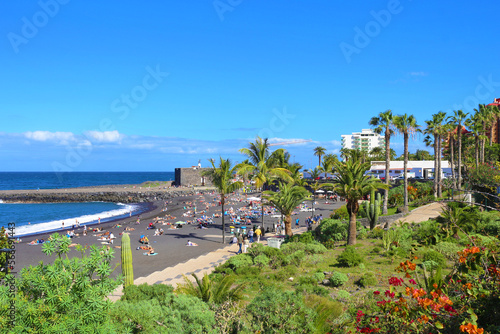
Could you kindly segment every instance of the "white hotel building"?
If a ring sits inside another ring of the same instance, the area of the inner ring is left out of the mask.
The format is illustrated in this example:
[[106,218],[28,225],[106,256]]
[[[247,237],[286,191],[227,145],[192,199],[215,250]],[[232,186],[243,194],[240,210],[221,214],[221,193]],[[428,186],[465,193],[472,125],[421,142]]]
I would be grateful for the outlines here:
[[370,129],[362,129],[362,132],[353,133],[350,135],[342,135],[342,148],[353,149],[369,152],[376,147],[381,147],[385,149],[385,141],[384,137],[376,133]]

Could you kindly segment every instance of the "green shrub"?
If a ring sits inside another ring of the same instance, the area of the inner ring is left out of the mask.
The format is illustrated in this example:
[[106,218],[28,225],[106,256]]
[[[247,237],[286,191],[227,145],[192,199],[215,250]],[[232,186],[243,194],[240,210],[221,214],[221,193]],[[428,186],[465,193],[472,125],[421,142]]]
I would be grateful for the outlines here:
[[227,262],[228,266],[235,271],[239,268],[245,267],[253,265],[253,261],[251,256],[248,254],[240,254],[230,258]]
[[251,245],[248,249],[248,254],[252,256],[254,258],[258,256],[259,255],[264,254],[264,249],[269,246],[264,246],[264,245],[260,243],[255,242],[251,244]]
[[363,262],[363,258],[362,257],[353,246],[347,246],[343,252],[337,257],[338,264],[342,267],[354,267],[358,265]]
[[239,275],[252,276],[256,276],[260,274],[261,273],[261,269],[260,267],[248,266],[242,266],[244,267],[240,267],[235,270],[235,273]]
[[288,262],[288,263],[293,264],[297,266],[301,264],[306,255],[304,250],[299,250],[301,251],[297,251],[292,254],[287,256]]
[[304,294],[312,294],[325,297],[329,295],[329,290],[323,287],[316,284],[300,284],[295,287],[295,291],[298,293]]
[[324,245],[327,249],[331,249],[335,248],[336,244],[336,243],[334,239],[330,239],[323,243]]
[[429,271],[430,270],[436,269],[441,267],[438,263],[432,260],[427,260],[429,261],[423,261],[422,265]]
[[414,237],[420,244],[427,245],[433,245],[437,244],[440,240],[439,241],[439,236],[440,228],[438,223],[434,220],[430,220],[428,221],[420,223],[414,233]]
[[254,261],[254,264],[260,267],[265,267],[269,265],[270,260],[266,255],[262,254],[261,254],[257,256],[256,256],[253,261]]
[[326,252],[327,250],[325,246],[320,243],[316,242],[312,243],[310,243],[305,245],[305,249],[306,253],[311,254],[322,254]]
[[372,286],[378,284],[378,281],[374,273],[372,272],[368,272],[364,274],[363,275],[358,281],[357,284],[361,286],[361,287],[365,287]]
[[335,219],[344,220],[348,219],[349,215],[347,210],[347,206],[344,204],[339,208],[334,211],[331,216],[331,218]]
[[299,242],[288,242],[290,243],[285,243],[282,245],[281,246],[281,252],[286,255],[289,255],[297,251],[306,249],[306,244]]
[[300,278],[299,276],[298,283],[300,285],[315,285],[317,284],[317,280],[315,280],[313,276],[301,276]]
[[378,254],[383,250],[381,248],[376,246],[376,247],[373,248],[371,252],[371,253]]
[[368,230],[366,228],[362,227],[359,231],[357,235],[357,238],[360,240],[366,239],[368,236]]
[[368,236],[368,238],[375,239],[382,239],[384,231],[385,230],[379,227],[375,227],[373,230],[369,231]]
[[348,281],[348,278],[346,274],[339,272],[333,272],[329,279],[330,282],[333,287],[337,287],[341,286]]
[[123,294],[120,299],[121,301],[137,302],[141,301],[154,299],[163,300],[168,296],[172,295],[174,289],[171,285],[161,284],[155,284],[151,285],[144,283],[140,285],[130,285],[123,289]]
[[423,256],[423,260],[424,262],[428,261],[432,261],[436,263],[437,263],[437,265],[441,267],[445,265],[446,264],[446,260],[443,254],[440,253],[434,250],[429,250],[425,252]]
[[323,281],[325,278],[325,276],[323,272],[317,272],[312,275],[313,279],[317,282]]
[[337,242],[343,240],[347,240],[347,236],[348,224],[338,220],[330,219],[324,219],[315,230],[316,236],[321,242],[325,242],[331,239]]
[[259,331],[263,333],[312,333],[314,330],[313,323],[317,316],[316,312],[307,307],[302,296],[298,294],[288,291],[281,291],[274,288],[266,288],[263,292],[259,293],[247,307],[246,310],[251,319],[250,324],[252,332]]
[[314,242],[314,238],[312,232],[308,231],[308,232],[303,233],[299,235],[299,240],[301,243],[308,244]]
[[182,294],[178,295],[173,294],[163,299],[153,299],[136,302],[126,301],[120,301],[113,303],[109,312],[113,320],[120,328],[115,332],[122,333],[136,333],[139,328],[145,333],[216,333],[215,326],[215,314],[210,310],[208,305],[198,298]]
[[351,294],[347,291],[343,290],[339,290],[337,293],[336,298],[344,302],[348,302],[350,300],[351,296]]
[[484,227],[484,232],[489,235],[492,236],[499,236],[500,234],[500,221],[495,221],[493,222],[487,223]]
[[458,255],[457,256],[457,252],[461,251],[463,247],[461,247],[455,243],[449,242],[441,242],[434,246],[435,250],[444,255],[447,259],[452,260],[456,259]]

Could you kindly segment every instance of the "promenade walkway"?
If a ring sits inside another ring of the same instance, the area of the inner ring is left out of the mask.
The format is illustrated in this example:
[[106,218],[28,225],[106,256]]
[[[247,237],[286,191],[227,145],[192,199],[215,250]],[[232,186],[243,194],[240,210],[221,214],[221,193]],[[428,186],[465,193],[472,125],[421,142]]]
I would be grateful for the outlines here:
[[442,209],[445,205],[444,203],[434,202],[417,208],[413,210],[406,216],[398,221],[399,222],[418,223],[426,221],[430,219],[438,217],[441,213]]

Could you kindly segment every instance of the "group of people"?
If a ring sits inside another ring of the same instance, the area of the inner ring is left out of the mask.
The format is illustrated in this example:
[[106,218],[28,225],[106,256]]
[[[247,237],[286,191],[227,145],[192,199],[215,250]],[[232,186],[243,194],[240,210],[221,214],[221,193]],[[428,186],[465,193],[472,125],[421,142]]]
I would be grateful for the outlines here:
[[254,236],[256,236],[257,240],[255,241],[260,242],[260,238],[262,234],[262,231],[259,226],[255,230],[251,229],[250,229],[246,235],[241,234],[243,233],[235,234],[233,238],[230,243],[233,244],[238,244],[239,247],[238,254],[243,253],[247,253],[248,248],[250,243],[254,243]]

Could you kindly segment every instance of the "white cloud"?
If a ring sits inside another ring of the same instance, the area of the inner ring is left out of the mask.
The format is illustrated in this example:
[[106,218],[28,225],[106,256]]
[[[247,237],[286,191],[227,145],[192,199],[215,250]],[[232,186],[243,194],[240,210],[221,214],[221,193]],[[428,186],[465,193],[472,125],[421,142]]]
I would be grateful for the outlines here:
[[54,142],[61,144],[67,144],[71,141],[75,141],[76,139],[74,134],[70,132],[61,132],[39,131],[35,131],[33,132],[29,131],[24,133],[24,136],[28,139],[45,142],[49,141]]
[[409,75],[412,76],[427,76],[428,74],[428,73],[420,71],[415,71],[417,72],[410,72]]
[[92,141],[103,143],[120,143],[123,136],[124,135],[120,135],[118,131],[114,130],[115,131],[103,131],[105,132],[97,131],[87,131],[83,134],[87,137]]

